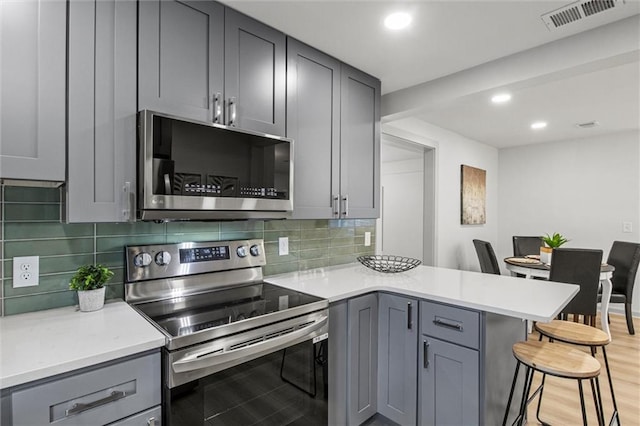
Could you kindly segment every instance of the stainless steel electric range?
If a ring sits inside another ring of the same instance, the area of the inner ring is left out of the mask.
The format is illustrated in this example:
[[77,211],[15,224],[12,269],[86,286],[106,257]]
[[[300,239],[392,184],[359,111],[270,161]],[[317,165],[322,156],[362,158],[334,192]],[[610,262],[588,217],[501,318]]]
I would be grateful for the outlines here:
[[320,298],[263,282],[262,266],[267,264],[263,240],[245,240],[130,246],[126,247],[126,267],[125,300],[161,331],[167,337],[163,352],[163,420],[165,425],[242,425],[327,424],[327,367],[328,301]]

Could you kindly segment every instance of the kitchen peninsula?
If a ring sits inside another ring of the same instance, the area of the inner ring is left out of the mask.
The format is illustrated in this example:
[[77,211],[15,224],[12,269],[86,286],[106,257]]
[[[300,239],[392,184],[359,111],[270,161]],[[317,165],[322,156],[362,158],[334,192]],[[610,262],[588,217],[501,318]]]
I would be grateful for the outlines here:
[[515,363],[511,350],[513,343],[526,338],[526,320],[547,322],[553,319],[578,291],[579,287],[574,285],[425,266],[397,274],[379,273],[357,263],[267,277],[269,282],[330,300],[329,386],[330,424],[359,424],[377,413],[401,424],[461,424],[499,424],[502,420]]

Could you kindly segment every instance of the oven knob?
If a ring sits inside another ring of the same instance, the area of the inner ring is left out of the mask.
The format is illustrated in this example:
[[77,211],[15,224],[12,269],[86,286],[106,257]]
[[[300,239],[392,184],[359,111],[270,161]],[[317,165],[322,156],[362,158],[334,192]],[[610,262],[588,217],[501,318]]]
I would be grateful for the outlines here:
[[134,258],[133,262],[136,267],[145,267],[151,264],[152,260],[152,258],[150,254],[145,252],[137,254]]
[[260,249],[258,245],[252,245],[250,248],[250,254],[255,257],[260,255]]
[[163,251],[160,252],[155,255],[155,263],[160,266],[164,266],[169,264],[171,260],[171,256],[169,252]]
[[239,246],[236,251],[237,255],[241,258],[243,258],[247,256],[247,251],[246,246]]

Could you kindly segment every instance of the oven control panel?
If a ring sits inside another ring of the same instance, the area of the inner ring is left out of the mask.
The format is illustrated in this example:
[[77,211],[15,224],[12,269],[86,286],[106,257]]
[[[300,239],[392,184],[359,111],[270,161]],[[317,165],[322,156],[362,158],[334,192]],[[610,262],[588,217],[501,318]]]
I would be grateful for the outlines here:
[[197,274],[263,266],[267,263],[264,251],[264,242],[260,238],[250,240],[241,240],[206,242],[193,242],[170,244],[162,244],[135,246],[126,246],[127,283],[144,280],[168,278]]

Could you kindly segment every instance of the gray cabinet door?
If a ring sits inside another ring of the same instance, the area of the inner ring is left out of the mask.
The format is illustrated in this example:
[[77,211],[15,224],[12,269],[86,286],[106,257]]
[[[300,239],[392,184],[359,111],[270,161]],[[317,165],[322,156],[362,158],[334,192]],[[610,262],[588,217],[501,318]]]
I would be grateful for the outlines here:
[[203,121],[213,121],[217,93],[222,97],[223,90],[224,20],[224,6],[211,1],[141,0],[139,6],[139,62],[138,67],[139,109],[149,109]]
[[354,218],[379,218],[380,190],[380,81],[349,66],[343,64],[341,78],[341,170],[340,177],[342,216]]
[[478,351],[452,344],[423,334],[421,340],[422,347],[419,366],[420,374],[419,413],[419,425],[470,425],[479,424],[479,358]]
[[66,218],[68,222],[121,222],[133,219],[133,193],[128,190],[135,191],[136,97],[136,0],[71,0],[69,7],[69,24],[68,165],[68,178],[66,198]]
[[0,177],[5,178],[64,182],[65,178],[65,143],[66,49],[66,0],[31,0],[27,1],[0,1]]
[[332,200],[339,195],[340,110],[340,62],[296,40],[287,38],[287,137],[294,139],[294,218],[305,219],[337,218],[337,205]]
[[349,328],[348,335],[348,415],[348,424],[357,425],[377,413],[377,332],[378,308],[377,293],[350,299],[348,305]]
[[418,352],[417,348],[418,334],[418,301],[411,299],[383,293],[379,295],[378,352],[378,412],[388,418],[399,424],[410,425],[416,424],[417,384],[417,364]]
[[237,127],[281,136],[285,136],[285,59],[286,41],[285,34],[226,7],[225,12],[225,96],[227,104],[227,124]]

